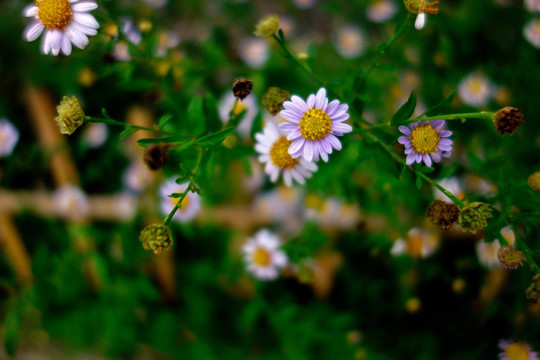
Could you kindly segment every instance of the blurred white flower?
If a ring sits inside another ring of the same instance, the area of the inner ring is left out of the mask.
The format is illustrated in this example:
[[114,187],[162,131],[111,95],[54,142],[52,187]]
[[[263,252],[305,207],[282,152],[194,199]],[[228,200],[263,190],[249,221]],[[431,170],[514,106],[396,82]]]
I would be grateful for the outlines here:
[[18,141],[19,137],[19,133],[13,124],[6,119],[0,119],[0,158],[9,156],[13,151]]
[[122,41],[118,41],[114,46],[112,54],[113,58],[118,61],[126,61],[126,62],[131,60],[131,57],[129,51],[129,44],[126,42]]
[[293,0],[293,2],[298,8],[303,9],[308,9],[312,7],[316,4],[317,0]]
[[161,8],[165,6],[168,2],[168,0],[142,0],[145,4],[153,8]]
[[256,69],[262,67],[267,60],[269,56],[270,47],[267,39],[258,37],[249,37],[241,40],[238,47],[238,54],[241,59],[250,67]]
[[255,199],[253,205],[253,211],[269,221],[278,223],[284,227],[288,233],[296,233],[302,229],[304,222],[302,216],[302,210],[300,206],[300,200],[303,193],[301,188],[295,187],[278,186],[273,190],[258,195]]
[[348,204],[336,198],[331,197],[324,200],[316,194],[311,194],[306,197],[305,206],[305,215],[306,219],[316,222],[321,228],[340,229],[344,230],[354,228],[358,223],[360,216],[360,211],[357,204]]
[[484,266],[490,269],[495,268],[500,268],[501,266],[497,256],[497,252],[500,247],[499,241],[495,240],[489,243],[485,242],[485,239],[479,240],[476,245],[476,251],[479,262]]
[[[457,198],[461,200],[465,199],[465,193],[462,181],[458,177],[455,176],[435,181],[440,185],[451,193]],[[437,200],[448,201],[453,201],[448,198],[445,194],[435,187],[433,187],[433,195]]]
[[[168,196],[174,193],[182,194],[190,183],[178,184],[172,179],[163,183],[160,187],[159,192],[161,200],[160,205],[161,211],[164,216],[167,216],[173,209],[180,199]],[[173,217],[173,220],[180,222],[188,222],[197,216],[201,209],[202,205],[200,196],[196,193],[188,191],[180,206]]]
[[415,21],[415,28],[418,30],[422,30],[425,25],[426,21],[426,13],[422,12],[420,12],[417,16],[416,20]]
[[124,220],[129,220],[133,218],[136,212],[137,206],[137,198],[130,194],[126,193],[121,193],[116,195],[115,196],[115,200],[117,213],[118,217]]
[[142,39],[142,35],[140,31],[135,25],[132,18],[128,17],[122,17],[120,21],[121,25],[121,30],[124,35],[129,42],[135,45],[139,45],[141,43]]
[[341,27],[337,32],[337,40],[335,43],[338,52],[342,57],[347,58],[355,58],[361,55],[365,51],[367,43],[367,38],[364,32],[358,26],[349,24]]
[[155,54],[156,57],[163,57],[167,55],[167,50],[177,47],[180,43],[181,39],[179,34],[175,31],[161,31],[158,38],[158,42]]
[[54,208],[57,214],[65,219],[74,221],[83,219],[88,214],[89,208],[89,204],[87,196],[78,186],[72,185],[64,185],[56,190],[54,196]]
[[458,86],[458,94],[461,100],[466,104],[470,106],[477,107],[487,105],[494,95],[495,91],[495,87],[486,76],[479,72],[473,72],[461,80]]
[[247,270],[253,274],[257,278],[261,280],[273,280],[278,277],[280,269],[287,265],[288,261],[287,255],[280,249],[280,239],[273,233],[266,229],[261,229],[252,238],[248,238],[243,247],[244,259],[247,265]]
[[254,94],[251,94],[243,100],[237,102],[233,110],[233,106],[235,105],[236,99],[232,91],[228,91],[221,99],[218,106],[218,111],[222,122],[225,123],[229,120],[229,114],[232,110],[236,115],[246,109],[247,111],[243,118],[237,126],[236,130],[243,139],[246,139],[250,137],[253,121],[258,112],[258,108]]
[[125,187],[132,192],[139,193],[146,189],[149,186],[153,179],[153,175],[146,165],[141,161],[133,161],[126,170],[123,175],[123,182]]
[[426,258],[435,252],[439,246],[440,242],[440,239],[438,234],[434,232],[417,228],[413,228],[409,230],[405,239],[400,238],[395,241],[390,252],[393,256],[397,256],[407,254],[413,257],[417,257]]
[[82,135],[83,136],[83,140],[86,145],[91,148],[97,148],[104,144],[107,139],[109,131],[107,125],[102,123],[91,123],[86,125]]
[[540,48],[540,18],[536,18],[538,19],[533,19],[528,22],[525,26],[523,30],[523,34],[526,39],[530,43],[536,48]]
[[264,183],[266,177],[261,164],[257,160],[255,157],[250,157],[249,162],[251,171],[251,175],[244,175],[242,178],[242,182],[243,186],[247,193],[253,194],[259,191],[263,187]]
[[394,1],[392,0],[372,0],[367,8],[367,16],[369,20],[375,23],[381,23],[386,21],[392,18],[396,13],[398,9]]
[[530,12],[540,12],[540,0],[525,0],[525,5],[526,9]]

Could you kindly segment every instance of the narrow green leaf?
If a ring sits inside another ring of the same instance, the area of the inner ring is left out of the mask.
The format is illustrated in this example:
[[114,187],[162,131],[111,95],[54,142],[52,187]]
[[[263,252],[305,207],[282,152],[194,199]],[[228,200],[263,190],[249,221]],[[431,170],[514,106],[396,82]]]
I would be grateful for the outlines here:
[[163,129],[163,128],[173,117],[173,115],[171,114],[165,114],[159,119],[158,123],[158,127],[159,129]]
[[129,126],[126,126],[124,130],[120,133],[119,138],[122,139],[133,134],[138,130],[134,128],[128,125]]
[[165,137],[145,138],[137,141],[137,143],[141,146],[145,147],[152,144],[161,143],[171,143],[180,142],[185,140],[186,139],[181,137],[175,136],[169,136]]
[[234,130],[234,127],[229,127],[225,129],[218,132],[207,135],[204,136],[200,138],[195,142],[198,146],[203,147],[210,147],[219,144],[224,141],[226,137],[230,135]]
[[422,185],[422,181],[421,177],[417,176],[416,181],[416,185],[418,189],[420,189]]
[[107,119],[111,119],[111,118],[105,108],[102,108],[102,112],[103,116]]
[[191,130],[193,135],[198,136],[205,132],[206,128],[206,116],[205,118],[203,99],[200,97],[195,97],[188,106],[187,115],[187,121]]
[[429,167],[425,166],[424,167],[420,167],[419,170],[420,172],[425,173],[430,173],[434,171],[435,169],[433,167]]
[[180,176],[182,177],[178,177],[175,181],[175,183],[179,184],[179,185],[189,182],[190,179],[186,176]]
[[408,99],[397,111],[394,115],[391,120],[391,124],[394,125],[399,124],[409,119],[413,114],[415,110],[416,106],[416,96],[413,90],[410,95]]
[[454,99],[456,95],[456,91],[454,90],[445,98],[442,101],[436,105],[427,110],[423,115],[428,116],[432,116],[440,114],[444,109],[450,106]]

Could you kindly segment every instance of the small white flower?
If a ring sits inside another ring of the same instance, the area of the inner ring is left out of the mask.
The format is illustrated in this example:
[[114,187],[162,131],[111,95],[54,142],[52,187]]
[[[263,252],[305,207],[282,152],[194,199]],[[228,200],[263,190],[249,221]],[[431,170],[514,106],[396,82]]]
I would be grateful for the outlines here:
[[347,58],[355,58],[359,56],[363,53],[366,48],[367,42],[367,38],[364,33],[362,29],[357,26],[353,25],[345,25],[338,30],[337,35],[337,40],[335,43],[338,52],[342,57]]
[[435,252],[439,246],[440,240],[438,234],[430,231],[418,228],[413,228],[409,230],[405,239],[401,238],[396,240],[390,252],[393,256],[398,256],[406,253],[411,256],[425,258],[429,256]]
[[112,56],[115,60],[127,62],[131,60],[131,56],[129,50],[129,45],[127,42],[123,41],[119,41],[114,44],[113,52],[112,50]]
[[496,268],[501,268],[501,266],[497,256],[497,252],[500,247],[499,241],[495,240],[489,243],[488,244],[483,238],[481,241],[477,242],[476,247],[476,252],[480,263],[487,268],[491,269]]
[[167,55],[167,50],[177,47],[180,43],[181,39],[179,34],[175,31],[163,31],[159,33],[157,47],[155,53],[155,57],[163,57]]
[[316,195],[311,194],[306,197],[305,216],[308,220],[315,221],[320,228],[331,229],[340,229],[344,230],[354,228],[358,222],[360,215],[360,211],[357,205],[346,203],[336,198],[331,197],[324,200]]
[[104,144],[108,136],[108,128],[106,124],[100,123],[91,123],[86,125],[83,134],[83,139],[87,146],[91,148],[97,148]]
[[146,189],[149,186],[153,179],[153,175],[146,165],[141,161],[133,161],[126,170],[123,175],[123,182],[125,187],[132,192],[139,193]]
[[236,101],[233,92],[227,92],[221,99],[218,106],[218,111],[222,122],[227,123],[229,119],[229,115],[232,109],[234,114],[238,114],[244,110],[248,110],[236,128],[236,130],[243,139],[249,139],[253,122],[253,121],[258,112],[258,108],[254,94],[251,94],[243,100]]
[[88,214],[89,208],[89,204],[87,196],[79,187],[72,185],[64,185],[56,190],[54,196],[54,208],[58,215],[68,220],[79,220],[83,218]]
[[302,188],[296,187],[277,186],[276,188],[268,192],[258,194],[254,200],[253,205],[253,212],[264,221],[276,223],[285,231],[289,234],[294,234],[298,233],[302,230],[304,223],[302,216],[302,210],[300,206],[300,200],[303,195]]
[[394,1],[392,0],[372,0],[367,8],[367,16],[369,20],[375,23],[382,23],[392,18],[396,13],[398,9]]
[[266,229],[261,229],[252,238],[248,238],[247,242],[243,246],[244,259],[247,264],[247,270],[253,274],[257,278],[261,280],[273,280],[277,278],[279,274],[279,269],[287,265],[288,261],[287,255],[283,251],[279,249],[280,245],[280,239],[273,233]]
[[51,54],[56,56],[61,52],[66,55],[70,55],[72,50],[72,44],[83,50],[89,43],[88,36],[92,36],[96,35],[99,24],[94,17],[88,13],[98,7],[97,2],[90,0],[81,1],[77,0],[36,0],[35,4],[27,5],[23,11],[23,16],[35,18],[33,22],[27,26],[24,32],[24,37],[26,41],[34,41],[45,30],[41,45],[41,49],[44,54]]
[[253,37],[246,38],[240,41],[238,49],[238,54],[241,59],[250,67],[256,69],[262,67],[269,57],[270,51],[269,43],[265,38]]
[[127,40],[131,43],[135,45],[139,45],[141,43],[142,39],[142,35],[139,29],[134,24],[132,19],[128,17],[123,17],[120,21],[121,25],[121,29]]
[[530,20],[525,26],[523,29],[523,34],[526,39],[530,43],[536,48],[540,48],[540,18]]
[[[454,176],[453,177],[445,178],[437,181],[437,183],[454,195],[457,198],[461,200],[465,198],[465,193],[462,182],[458,177]],[[433,187],[433,194],[435,199],[443,201],[453,201],[448,198],[445,194],[435,187]]]
[[540,12],[540,0],[525,0],[525,5],[526,9],[530,12]]
[[421,30],[425,26],[426,20],[426,15],[424,12],[420,12],[417,16],[417,17],[415,21],[415,27],[417,30]]
[[[161,200],[160,207],[163,215],[168,215],[173,209],[180,199],[168,196],[174,193],[182,194],[186,190],[189,183],[178,184],[173,180],[168,180],[162,184],[159,190]],[[202,205],[200,196],[196,193],[188,191],[180,206],[172,219],[179,222],[187,222],[195,218],[200,211]]]
[[488,78],[479,72],[473,72],[462,79],[458,86],[458,94],[461,100],[466,104],[470,106],[477,107],[486,105],[493,98],[495,91],[495,87]]
[[18,141],[19,137],[19,131],[15,128],[13,124],[6,119],[0,119],[0,158],[9,156],[13,151]]
[[317,171],[318,167],[315,163],[307,161],[302,158],[293,158],[288,152],[291,142],[282,134],[280,130],[271,123],[267,123],[262,133],[258,133],[255,135],[257,142],[254,149],[260,154],[259,161],[265,164],[265,172],[269,175],[272,182],[276,182],[282,173],[284,182],[287,186],[292,186],[293,177],[299,184],[305,184],[305,178],[311,178],[313,172]]

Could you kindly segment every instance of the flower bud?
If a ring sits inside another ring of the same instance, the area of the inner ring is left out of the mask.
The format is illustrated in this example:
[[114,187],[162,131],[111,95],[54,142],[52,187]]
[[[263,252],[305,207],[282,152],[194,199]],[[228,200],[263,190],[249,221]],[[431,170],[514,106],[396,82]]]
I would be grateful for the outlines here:
[[502,246],[497,252],[497,257],[501,265],[507,269],[515,270],[518,266],[522,264],[524,257],[523,253],[511,246]]
[[428,219],[430,219],[432,223],[436,225],[440,225],[442,230],[448,230],[450,226],[458,221],[460,212],[459,208],[456,204],[439,200],[436,200],[428,207],[426,215]]
[[524,122],[522,113],[519,109],[511,107],[504,107],[495,113],[492,119],[494,126],[501,136],[504,136],[505,133],[512,134],[515,130],[518,127]]
[[173,244],[173,240],[169,228],[161,224],[153,224],[144,228],[141,232],[139,238],[145,250],[152,250],[155,254],[159,254],[162,250],[166,250]]
[[276,15],[271,15],[265,17],[259,21],[254,32],[255,36],[266,37],[272,37],[279,28],[279,17]]
[[540,299],[540,274],[536,273],[533,277],[529,286],[526,291],[526,298],[537,304]]
[[428,0],[404,0],[404,4],[406,8],[411,14],[416,15],[420,13],[437,14],[439,9],[438,10],[439,1],[435,0],[432,1]]
[[274,116],[278,114],[283,108],[283,102],[290,98],[290,92],[281,89],[277,87],[269,87],[267,91],[262,98],[262,107],[269,111],[270,114]]
[[484,229],[487,225],[487,219],[492,217],[492,210],[489,204],[480,202],[474,202],[462,208],[459,217],[459,222],[463,229],[472,232],[470,233],[475,233],[479,230]]
[[62,134],[66,134],[71,135],[77,128],[83,124],[85,115],[79,102],[75,96],[70,97],[64,96],[57,108],[58,115],[55,119],[59,127]]
[[152,170],[157,170],[163,167],[167,163],[168,159],[168,150],[171,145],[158,144],[160,145],[156,145],[150,146],[145,149],[144,156],[144,160],[148,167]]
[[245,99],[251,92],[253,88],[253,82],[250,80],[243,78],[237,78],[234,82],[232,88],[234,96],[240,99],[241,100]]
[[540,171],[537,171],[529,176],[527,181],[530,188],[534,189],[532,190],[540,191]]

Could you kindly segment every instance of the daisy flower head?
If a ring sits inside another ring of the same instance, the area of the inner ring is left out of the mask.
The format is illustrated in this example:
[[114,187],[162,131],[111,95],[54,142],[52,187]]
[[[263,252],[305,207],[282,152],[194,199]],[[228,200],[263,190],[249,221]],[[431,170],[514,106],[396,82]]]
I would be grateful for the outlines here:
[[526,9],[530,12],[540,12],[540,1],[538,0],[525,0],[525,5]]
[[479,72],[473,72],[460,81],[457,91],[460,98],[465,104],[474,107],[485,106],[493,97],[495,93],[495,87],[491,80],[481,73]]
[[537,354],[526,342],[515,342],[508,340],[500,340],[499,347],[502,351],[499,355],[499,360],[540,360]]
[[27,26],[24,32],[24,38],[28,41],[35,41],[44,30],[45,33],[42,39],[41,48],[44,54],[51,54],[56,56],[61,52],[65,55],[71,55],[72,44],[83,50],[89,42],[88,36],[96,35],[99,24],[89,11],[96,9],[98,6],[96,2],[91,0],[36,0],[34,4],[28,5],[23,11],[24,16],[34,18],[33,22]]
[[288,151],[291,143],[272,122],[268,122],[262,133],[258,133],[255,135],[257,142],[254,149],[260,154],[259,161],[265,164],[265,172],[269,175],[272,182],[276,182],[282,173],[284,181],[287,186],[292,186],[293,179],[301,184],[305,184],[305,178],[311,178],[313,172],[318,170],[317,165],[302,158],[295,158],[290,155]]
[[19,137],[19,133],[13,124],[6,119],[0,119],[0,158],[8,156],[12,153],[18,141]]
[[[160,205],[162,213],[165,216],[169,214],[180,200],[181,199],[168,196],[174,193],[182,194],[186,190],[189,183],[178,184],[173,180],[168,180],[163,184],[162,184],[159,190],[161,201]],[[200,211],[202,206],[200,197],[196,192],[188,191],[173,218],[173,220],[183,223],[191,220],[196,217]]]
[[446,138],[452,135],[451,131],[443,129],[445,122],[444,120],[436,120],[432,121],[421,121],[411,124],[410,128],[406,126],[399,126],[399,130],[404,136],[399,136],[398,142],[405,146],[406,162],[407,165],[424,162],[427,166],[431,166],[433,161],[440,162],[442,157],[450,157],[452,150],[452,140]]
[[330,102],[327,97],[325,88],[320,88],[316,95],[312,93],[305,102],[300,96],[293,95],[290,101],[285,101],[283,104],[284,109],[279,114],[287,121],[279,125],[280,129],[286,134],[286,139],[292,142],[288,150],[294,159],[302,156],[308,161],[318,161],[319,155],[326,163],[328,160],[328,154],[332,153],[333,149],[341,150],[342,146],[337,137],[352,131],[352,127],[344,122],[349,118],[348,109],[348,105],[344,104],[340,104],[339,100],[334,100]]
[[382,23],[392,18],[396,13],[398,9],[394,1],[392,0],[372,0],[368,6],[366,12],[367,12],[367,16],[369,20],[375,23]]
[[533,19],[528,22],[524,27],[523,30],[523,34],[526,40],[532,45],[536,48],[540,48],[540,20],[538,17],[537,19]]
[[243,247],[244,259],[247,264],[247,270],[253,274],[257,278],[261,280],[273,280],[278,277],[280,268],[282,268],[287,265],[288,261],[287,255],[280,249],[280,239],[273,233],[266,229],[261,229],[251,238],[249,238]]

